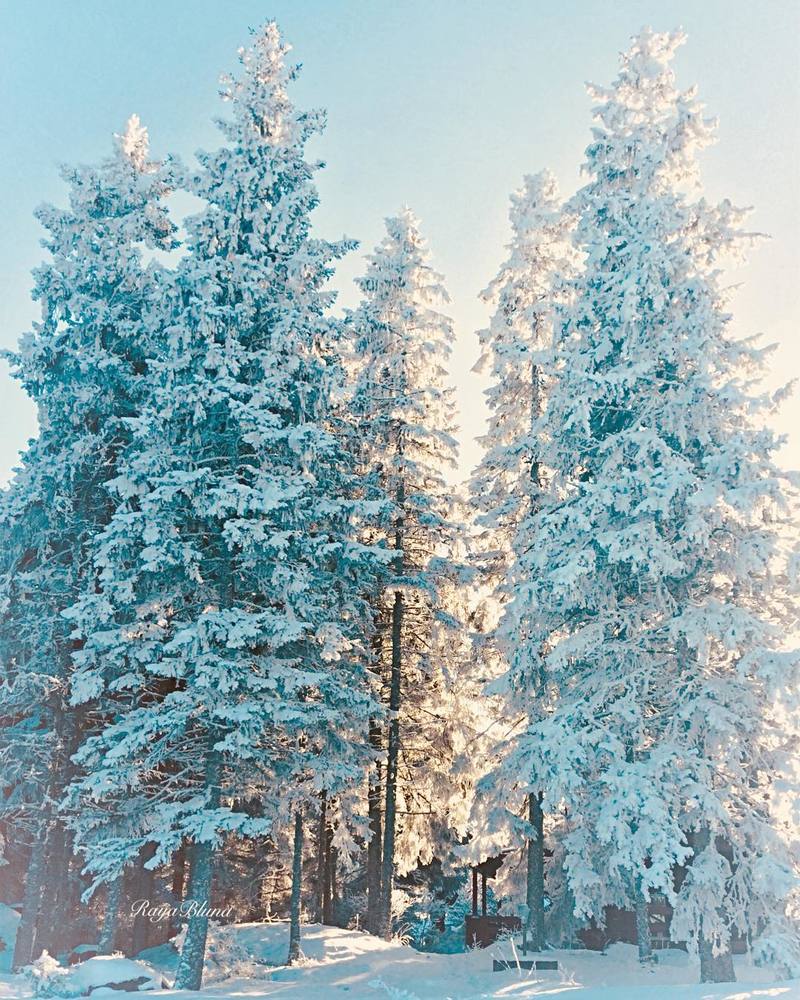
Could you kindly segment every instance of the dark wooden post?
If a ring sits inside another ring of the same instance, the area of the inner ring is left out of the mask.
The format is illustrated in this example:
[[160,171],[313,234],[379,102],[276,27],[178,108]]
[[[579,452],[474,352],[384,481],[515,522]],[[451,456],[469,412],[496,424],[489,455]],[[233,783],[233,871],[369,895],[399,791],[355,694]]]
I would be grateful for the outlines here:
[[482,916],[487,916],[487,877],[485,872],[481,872],[481,910]]

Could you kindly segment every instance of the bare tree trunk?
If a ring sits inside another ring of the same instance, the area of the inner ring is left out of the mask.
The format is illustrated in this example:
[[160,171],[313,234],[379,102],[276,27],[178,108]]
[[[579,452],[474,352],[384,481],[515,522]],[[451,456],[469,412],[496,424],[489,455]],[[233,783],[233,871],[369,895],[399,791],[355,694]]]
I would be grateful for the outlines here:
[[291,896],[290,903],[290,928],[287,964],[291,965],[298,960],[300,953],[301,927],[300,923],[301,907],[302,862],[303,842],[303,822],[301,810],[298,808],[295,814],[294,823]]
[[[209,841],[194,844],[188,895],[190,904],[196,909],[189,916],[187,930],[176,973],[175,988],[198,991],[201,987],[208,927],[208,916],[203,913],[209,907],[212,885],[214,848]],[[219,752],[212,748],[216,738],[210,737],[207,757],[205,783],[208,794],[208,809],[215,809],[219,806],[220,794],[221,760]]]
[[397,783],[400,737],[399,713],[401,697],[402,653],[401,645],[404,604],[402,592],[396,590],[392,612],[392,659],[390,685],[389,719],[384,818],[384,833],[381,875],[381,922],[380,933],[387,939],[391,938],[391,924],[397,789]]
[[106,955],[113,953],[118,922],[122,891],[123,878],[120,874],[108,887],[104,920],[99,942],[99,953]]
[[534,828],[534,836],[529,838],[527,848],[527,886],[526,901],[528,908],[528,918],[527,937],[530,947],[535,951],[543,951],[545,943],[544,866],[544,815],[541,807],[542,793],[531,792],[528,796],[529,823]]
[[[381,809],[382,789],[380,764],[376,761],[374,768],[370,770],[368,793],[368,812],[370,835],[367,851],[367,903],[366,930],[373,934],[379,933],[382,909],[381,898],[382,846],[382,813]],[[370,744],[377,753],[382,749],[381,726],[375,719],[370,724]]]

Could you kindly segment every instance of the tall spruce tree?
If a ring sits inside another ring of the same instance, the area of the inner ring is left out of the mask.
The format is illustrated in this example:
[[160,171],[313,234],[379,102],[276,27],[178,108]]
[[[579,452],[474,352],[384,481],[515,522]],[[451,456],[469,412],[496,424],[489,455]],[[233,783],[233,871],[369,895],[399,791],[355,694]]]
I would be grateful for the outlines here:
[[367,761],[366,720],[377,713],[360,646],[371,629],[362,593],[376,571],[380,553],[356,540],[368,510],[356,500],[351,459],[335,434],[331,399],[340,382],[335,325],[325,316],[332,297],[322,289],[348,243],[331,244],[310,237],[310,213],[319,201],[303,149],[323,124],[322,114],[297,111],[286,91],[295,76],[275,23],[269,22],[240,53],[242,74],[225,80],[224,96],[233,112],[220,126],[227,142],[214,153],[204,154],[187,187],[207,205],[186,223],[188,252],[163,290],[158,330],[163,350],[149,360],[147,401],[131,423],[134,438],[112,487],[118,507],[97,545],[98,591],[72,609],[77,632],[83,639],[72,689],[75,703],[97,700],[108,707],[107,724],[76,755],[87,774],[73,789],[78,834],[98,880],[108,881],[147,844],[155,846],[148,868],[164,863],[186,840],[193,844],[188,895],[198,909],[190,917],[175,984],[197,990],[201,982],[215,851],[226,835],[257,836],[288,815],[299,817],[305,799],[359,780]]
[[357,283],[365,298],[349,317],[357,361],[352,406],[360,442],[360,460],[364,481],[393,502],[393,508],[371,537],[394,548],[393,563],[372,595],[377,626],[373,650],[376,667],[384,688],[388,719],[386,730],[374,724],[371,735],[375,750],[385,749],[385,766],[371,774],[369,796],[371,837],[368,855],[369,928],[385,935],[391,934],[393,880],[396,868],[405,871],[431,858],[448,825],[442,776],[449,770],[454,743],[448,734],[453,722],[442,712],[450,693],[450,657],[459,653],[463,634],[456,605],[461,570],[457,562],[458,527],[454,522],[455,498],[445,476],[456,464],[453,393],[447,385],[447,365],[453,340],[452,322],[436,308],[448,300],[440,275],[434,271],[415,216],[407,209],[386,221],[387,235],[368,258],[367,272]]
[[[512,234],[508,257],[482,296],[497,305],[488,328],[479,333],[482,351],[476,370],[487,372],[491,380],[487,393],[490,416],[484,455],[472,478],[471,489],[480,530],[475,557],[495,603],[506,612],[482,645],[482,668],[491,675],[501,668],[508,671],[505,732],[531,724],[544,710],[545,693],[539,673],[530,669],[537,656],[527,603],[518,599],[527,581],[520,569],[535,538],[533,520],[549,486],[548,473],[542,463],[541,420],[548,390],[555,376],[552,351],[554,307],[573,262],[568,237],[569,219],[562,210],[556,180],[548,170],[525,178],[523,186],[512,195],[510,214]],[[483,827],[474,838],[477,845],[493,842],[495,848],[509,847],[508,836],[517,839],[521,833],[526,843],[526,891],[528,940],[539,951],[545,942],[544,821],[544,785],[530,763],[504,745],[495,749],[495,765],[481,782],[475,816]],[[519,806],[524,796],[524,806],[520,823]]]
[[25,964],[46,948],[55,952],[66,944],[65,930],[77,924],[74,864],[68,832],[54,807],[73,771],[70,757],[88,720],[68,705],[68,688],[76,643],[63,613],[81,595],[91,591],[90,551],[93,537],[112,516],[106,485],[116,474],[119,457],[131,435],[127,423],[140,404],[143,361],[147,349],[146,318],[157,265],[144,266],[142,249],[170,249],[174,235],[163,200],[169,188],[168,171],[148,159],[147,133],[135,115],[117,140],[114,155],[99,167],[66,168],[61,172],[69,187],[69,208],[41,207],[36,216],[48,231],[44,244],[51,259],[36,270],[33,296],[41,303],[42,318],[10,358],[14,374],[37,405],[39,429],[1,502],[2,547],[0,643],[4,724],[0,730],[0,782],[5,790],[3,809],[21,839],[31,838],[31,851],[21,923],[14,955],[15,968]]
[[[732,935],[765,933],[765,947],[790,940],[783,915],[791,868],[784,837],[770,813],[789,725],[781,708],[797,684],[797,656],[782,646],[797,614],[787,538],[795,489],[773,458],[779,441],[764,425],[777,400],[755,392],[766,354],[754,341],[734,338],[719,267],[724,255],[742,244],[741,211],[691,200],[684,191],[695,178],[695,151],[711,141],[713,130],[691,91],[679,92],[669,63],[684,36],[645,31],[634,40],[610,89],[593,88],[596,124],[586,163],[589,180],[569,206],[577,215],[576,242],[586,261],[560,317],[557,342],[558,373],[541,422],[544,464],[553,472],[552,488],[532,520],[532,544],[520,562],[522,581],[513,600],[533,623],[531,674],[541,674],[547,712],[516,741],[516,755],[529,758],[550,801],[569,803],[573,824],[564,841],[565,862],[579,912],[601,916],[602,906],[662,892],[675,907],[671,933],[700,951],[702,979],[733,979],[729,948]],[[688,868],[679,890],[674,879],[677,864]]]

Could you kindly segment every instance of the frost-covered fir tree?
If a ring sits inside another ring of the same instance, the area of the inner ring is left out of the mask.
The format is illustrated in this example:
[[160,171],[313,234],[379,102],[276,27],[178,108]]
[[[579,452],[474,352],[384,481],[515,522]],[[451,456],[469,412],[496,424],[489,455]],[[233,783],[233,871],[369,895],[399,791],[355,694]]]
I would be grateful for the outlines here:
[[501,588],[513,559],[513,541],[531,507],[531,495],[542,486],[533,428],[543,409],[552,339],[552,318],[556,279],[565,280],[570,252],[567,240],[568,220],[562,210],[556,179],[548,170],[525,178],[522,187],[511,196],[510,218],[512,233],[508,257],[481,297],[496,306],[488,327],[478,333],[482,351],[475,369],[491,379],[486,393],[490,416],[487,432],[482,441],[485,453],[471,480],[471,490],[484,537],[481,552],[484,581]]
[[[332,298],[323,287],[348,243],[332,244],[310,237],[310,214],[318,200],[304,146],[323,126],[322,114],[296,111],[286,93],[294,75],[276,25],[269,22],[240,53],[242,73],[223,88],[232,113],[220,126],[226,141],[216,152],[203,155],[187,186],[207,205],[186,223],[188,251],[164,293],[159,329],[163,350],[149,361],[146,405],[131,423],[134,438],[111,490],[118,506],[96,549],[97,593],[72,610],[76,634],[83,639],[71,692],[75,703],[99,704],[106,723],[77,753],[86,775],[73,789],[79,837],[98,881],[111,880],[146,844],[155,847],[147,866],[156,868],[186,841],[193,843],[189,896],[199,907],[209,903],[215,850],[228,833],[252,837],[293,816],[300,836],[304,800],[359,780],[367,764],[366,720],[377,713],[361,647],[370,628],[362,593],[375,573],[379,553],[355,540],[368,509],[356,502],[351,459],[334,433],[331,400],[342,375],[334,353],[336,329],[325,313]],[[177,973],[178,987],[199,988],[208,918],[200,910],[190,918]]]
[[[565,863],[579,912],[601,915],[601,907],[662,892],[675,906],[671,935],[700,950],[702,978],[732,979],[731,935],[761,936],[766,949],[791,940],[782,915],[792,878],[784,839],[770,812],[788,735],[784,704],[794,705],[798,659],[783,646],[796,621],[796,594],[788,539],[795,488],[773,458],[779,442],[764,424],[778,400],[757,393],[766,353],[753,341],[734,338],[719,263],[742,243],[741,211],[692,199],[686,190],[695,179],[695,152],[711,141],[713,130],[691,91],[678,91],[669,62],[684,36],[644,31],[634,40],[610,89],[593,88],[596,126],[587,154],[588,182],[569,207],[577,214],[576,242],[586,261],[560,319],[557,343],[558,375],[539,426],[553,483],[534,518],[509,616],[529,614],[533,655],[525,671],[509,670],[507,689],[524,704],[530,695],[525,673],[541,674],[545,713],[517,739],[515,753],[545,791],[545,804],[567,803],[573,823],[564,843]],[[677,865],[686,865],[686,877],[676,889]]]
[[[482,352],[476,369],[491,377],[487,394],[490,417],[483,458],[473,476],[471,489],[480,529],[476,555],[484,584],[491,589],[490,602],[507,611],[501,628],[490,629],[482,648],[482,670],[491,674],[509,668],[517,686],[524,689],[522,723],[518,696],[508,706],[511,716],[502,728],[506,731],[534,721],[542,709],[539,672],[529,669],[538,656],[526,603],[512,600],[527,583],[522,565],[535,538],[533,521],[550,483],[541,456],[544,449],[539,424],[554,375],[552,353],[554,306],[573,263],[568,239],[569,217],[563,212],[555,178],[548,170],[525,178],[523,186],[511,196],[509,256],[482,297],[496,306],[488,328],[479,333]],[[494,767],[481,784],[475,806],[481,829],[475,837],[476,846],[492,842],[496,849],[507,847],[522,835],[526,841],[526,896],[529,940],[535,949],[544,948],[544,838],[543,789],[524,761],[500,748],[501,765]]]
[[460,571],[457,561],[458,528],[454,521],[455,499],[446,477],[457,461],[452,390],[447,385],[447,365],[453,340],[452,321],[437,309],[449,300],[439,274],[433,269],[416,217],[407,209],[386,221],[387,235],[368,258],[367,272],[357,282],[364,299],[349,317],[357,362],[352,404],[360,446],[360,460],[364,481],[393,502],[393,509],[372,534],[395,549],[393,563],[372,596],[378,627],[374,642],[376,668],[383,683],[389,715],[386,731],[374,725],[371,738],[376,749],[386,749],[385,765],[371,775],[369,797],[371,836],[368,858],[369,930],[390,934],[393,877],[396,868],[405,871],[430,857],[448,824],[441,778],[448,769],[454,744],[448,734],[453,722],[442,712],[450,696],[448,672],[456,668],[463,638],[456,611]]
[[76,922],[76,866],[65,826],[52,807],[70,778],[70,757],[88,720],[67,705],[73,641],[63,611],[92,587],[89,550],[94,534],[108,521],[112,511],[105,485],[115,475],[120,454],[131,436],[127,421],[136,412],[141,398],[140,382],[147,345],[147,314],[157,266],[143,266],[142,249],[170,249],[173,230],[162,201],[170,186],[166,170],[148,159],[147,133],[135,115],[117,140],[114,155],[98,167],[65,168],[62,173],[69,188],[69,208],[41,207],[36,214],[48,233],[44,243],[51,259],[36,270],[33,296],[41,303],[42,317],[10,358],[15,375],[37,405],[39,429],[1,503],[0,662],[4,724],[0,732],[0,782],[6,791],[2,808],[20,840],[32,843],[23,910],[14,959],[15,966],[25,964],[43,949],[60,950],[66,929]]

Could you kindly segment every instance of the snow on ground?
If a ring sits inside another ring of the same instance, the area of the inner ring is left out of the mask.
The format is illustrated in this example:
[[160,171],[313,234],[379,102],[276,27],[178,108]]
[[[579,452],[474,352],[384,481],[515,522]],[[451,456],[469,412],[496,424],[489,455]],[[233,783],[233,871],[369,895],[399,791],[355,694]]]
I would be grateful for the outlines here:
[[[800,1000],[800,980],[778,983],[770,970],[757,968],[737,959],[738,984],[698,985],[698,967],[681,951],[662,952],[654,970],[641,970],[633,946],[617,944],[606,953],[553,951],[546,955],[559,961],[559,972],[527,973],[516,970],[492,973],[492,958],[514,958],[508,941],[485,950],[453,955],[422,954],[397,942],[388,943],[361,932],[316,925],[303,926],[303,961],[295,967],[284,966],[288,935],[286,923],[243,924],[236,931],[237,941],[253,960],[244,977],[237,965],[238,977],[211,984],[198,993],[159,990],[147,993],[148,997],[173,997],[177,1000],[350,1000],[463,1000],[549,998],[561,1000]],[[19,977],[0,976],[0,998],[20,998],[30,995]],[[171,979],[168,949],[154,949],[147,953],[148,960]]]
[[161,978],[152,968],[141,962],[118,956],[98,956],[73,966],[69,974],[69,985],[82,994],[109,983],[118,983],[144,978],[148,979],[147,989],[161,986]]

